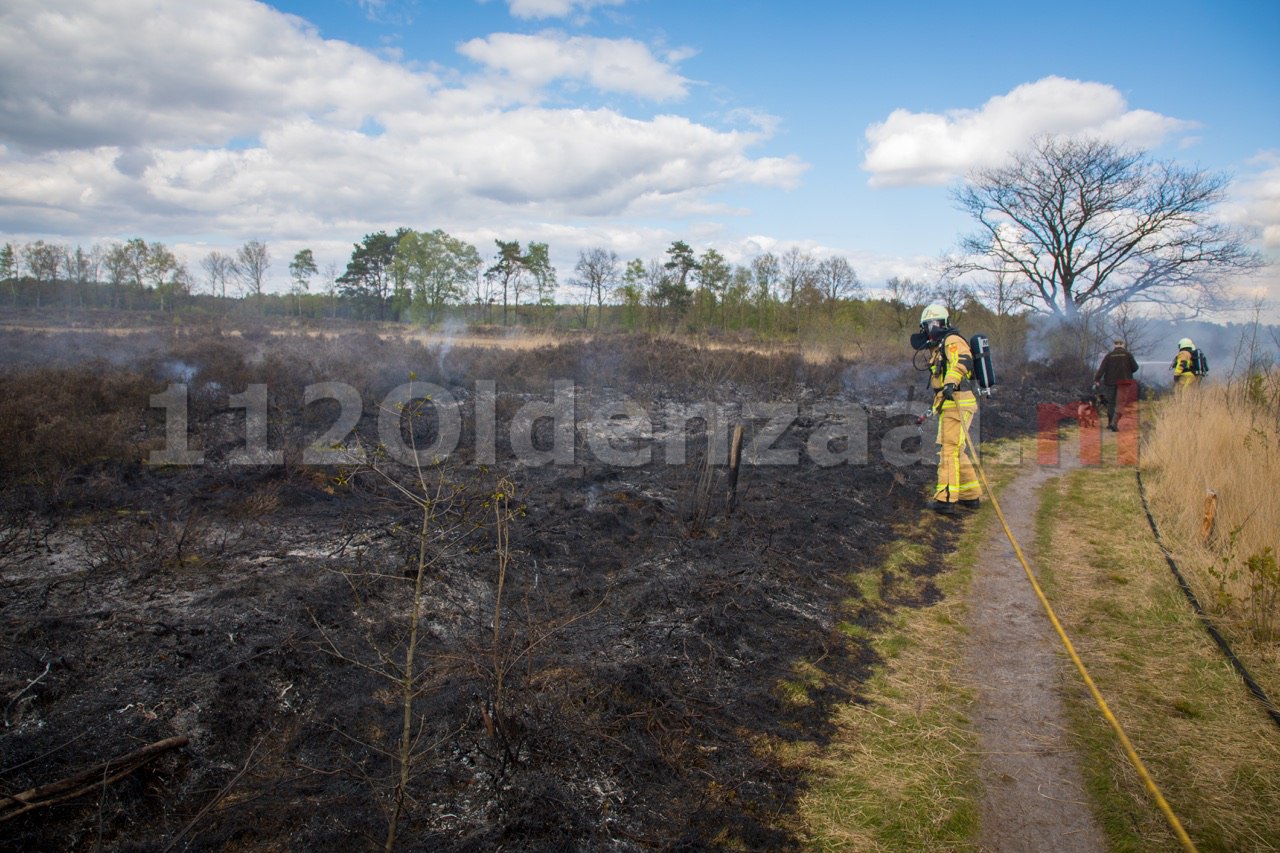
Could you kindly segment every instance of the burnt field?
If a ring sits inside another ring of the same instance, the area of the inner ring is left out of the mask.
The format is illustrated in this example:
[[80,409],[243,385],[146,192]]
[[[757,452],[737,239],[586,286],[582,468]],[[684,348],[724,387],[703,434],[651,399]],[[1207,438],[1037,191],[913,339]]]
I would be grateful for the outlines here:
[[[9,849],[328,849],[383,846],[427,850],[788,848],[800,843],[794,809],[805,768],[783,758],[828,738],[833,705],[852,701],[875,659],[867,642],[893,609],[937,600],[933,562],[882,579],[876,605],[860,601],[857,574],[877,571],[884,552],[919,515],[933,474],[914,424],[920,376],[902,368],[689,346],[640,336],[599,337],[534,347],[385,339],[364,331],[320,337],[202,328],[138,332],[0,331],[0,504],[0,844]],[[1035,404],[1012,386],[984,407],[984,438],[1033,429]],[[944,526],[930,523],[934,549],[946,548]]]

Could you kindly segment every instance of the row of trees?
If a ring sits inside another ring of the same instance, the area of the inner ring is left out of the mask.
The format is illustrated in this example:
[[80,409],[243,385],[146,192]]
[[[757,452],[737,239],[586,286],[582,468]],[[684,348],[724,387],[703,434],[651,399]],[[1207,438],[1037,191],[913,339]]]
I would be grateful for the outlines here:
[[[786,327],[786,310],[814,306],[862,295],[862,284],[849,262],[840,256],[820,260],[795,248],[780,256],[767,253],[742,266],[733,266],[713,247],[698,255],[686,242],[677,240],[670,245],[664,259],[632,259],[623,264],[616,252],[601,247],[581,250],[567,286],[580,310],[570,313],[580,326],[601,326],[607,313],[614,313],[627,327],[693,325],[699,328],[738,328],[770,320],[769,326]],[[555,309],[558,280],[547,243],[530,242],[523,248],[518,240],[495,240],[495,252],[486,263],[476,248],[440,230],[425,233],[402,227],[393,236],[382,230],[355,244],[346,271],[335,279],[338,291],[359,317],[437,323],[451,307],[467,306],[485,322],[508,324],[515,318],[535,323],[560,315]],[[621,308],[606,313],[606,305]]]
[[[1228,187],[1226,177],[1152,161],[1147,155],[1097,140],[1047,137],[1003,166],[976,172],[954,191],[954,199],[980,226],[961,242],[963,252],[940,264],[930,296],[957,308],[978,296],[999,315],[1031,310],[1073,321],[1143,306],[1186,318],[1226,304],[1228,279],[1266,266],[1241,233],[1213,216]],[[864,294],[860,278],[844,257],[817,258],[797,248],[734,265],[712,247],[698,254],[686,243],[677,239],[662,258],[622,260],[606,247],[581,250],[569,282],[577,308],[566,313],[582,326],[602,325],[610,315],[629,327],[751,328],[786,334],[802,329],[807,319]],[[380,230],[356,244],[341,276],[332,264],[321,275],[310,248],[297,252],[290,263],[289,308],[293,313],[435,323],[452,309],[484,322],[542,322],[566,314],[555,306],[558,283],[546,243],[499,240],[489,262],[473,246],[438,229],[427,233],[401,227],[393,235]],[[171,309],[197,289],[187,266],[162,244],[135,240],[74,251],[42,241],[0,249],[0,279],[8,286],[13,304],[41,305],[69,290],[77,304]],[[208,292],[226,300],[228,283],[258,311],[264,311],[270,255],[266,244],[251,240],[231,256],[212,251],[200,261]],[[900,293],[902,279],[887,283],[890,302],[913,304]],[[320,275],[324,294],[311,294],[311,284]]]
[[686,242],[677,240],[668,247],[664,259],[632,259],[623,264],[616,253],[602,248],[580,251],[572,284],[581,296],[581,325],[590,325],[593,307],[596,327],[604,322],[606,302],[618,305],[621,322],[628,327],[675,327],[685,322],[700,328],[755,328],[769,333],[796,329],[804,313],[865,295],[863,284],[846,258],[836,256],[820,259],[795,247],[780,255],[764,253],[744,265],[731,265],[717,249],[709,248],[698,256]]
[[674,241],[660,260],[635,258],[623,263],[615,252],[600,247],[581,251],[565,292],[571,296],[570,308],[557,305],[558,276],[547,243],[495,240],[495,252],[487,261],[473,245],[439,230],[423,232],[401,227],[393,235],[381,230],[357,242],[342,274],[331,264],[321,271],[310,248],[298,250],[289,263],[290,286],[286,296],[267,294],[264,289],[272,261],[268,246],[251,240],[233,254],[212,251],[199,260],[199,278],[163,243],[134,239],[88,250],[41,242],[0,248],[0,279],[8,287],[10,304],[39,308],[53,305],[171,311],[201,296],[226,304],[240,301],[246,311],[434,324],[451,312],[465,312],[469,320],[491,323],[568,323],[599,328],[608,320],[632,328],[755,328],[774,333],[796,328],[802,313],[863,295],[863,284],[845,257],[817,258],[796,248],[779,255],[766,252],[744,265],[732,265],[714,247],[697,254],[685,241]]
[[[10,305],[40,308],[51,305],[170,311],[193,294],[196,282],[186,263],[163,243],[134,238],[124,242],[72,248],[40,240],[25,244],[5,243],[0,249],[0,280],[8,291]],[[265,244],[250,240],[231,257],[214,251],[200,261],[208,276],[210,292],[226,297],[226,284],[233,280],[244,294],[260,299],[271,257]]]
[[493,308],[500,303],[502,324],[510,323],[510,309],[518,309],[522,299],[540,306],[554,306],[557,283],[556,271],[551,263],[548,243],[530,242],[524,250],[517,241],[495,240],[497,251],[488,268],[476,247],[439,229],[424,233],[402,227],[393,236],[382,230],[355,244],[345,272],[333,279],[338,294],[347,301],[356,317],[383,320],[407,320],[429,324],[440,321],[450,306],[472,305],[484,310],[485,322],[493,322]]

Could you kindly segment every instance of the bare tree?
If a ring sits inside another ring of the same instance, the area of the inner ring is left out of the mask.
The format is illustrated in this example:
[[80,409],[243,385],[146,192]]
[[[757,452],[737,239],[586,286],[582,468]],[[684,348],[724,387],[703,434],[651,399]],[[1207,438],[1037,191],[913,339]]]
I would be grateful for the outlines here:
[[330,302],[331,312],[331,317],[336,318],[337,308],[338,284],[338,279],[339,275],[336,262],[328,261],[325,265],[323,272],[323,278],[325,285],[325,293]]
[[478,312],[477,316],[484,324],[492,324],[492,307],[496,301],[494,276],[478,273],[470,283],[470,292],[468,297]]
[[805,289],[813,287],[817,279],[817,265],[812,255],[797,248],[793,247],[781,256],[780,262],[783,286],[785,290],[787,304],[792,306],[796,305],[797,297]]
[[601,321],[603,302],[606,294],[612,291],[619,277],[618,268],[618,256],[615,252],[601,248],[581,250],[575,268],[576,278],[572,283],[584,292],[583,325],[587,325],[590,305],[594,301],[597,306],[597,328]]
[[1015,275],[1029,284],[1020,301],[1035,310],[1072,320],[1085,309],[1103,317],[1126,302],[1156,305],[1172,316],[1190,317],[1226,302],[1225,278],[1263,267],[1262,256],[1246,247],[1242,234],[1211,218],[1214,207],[1222,200],[1229,180],[1222,176],[1149,160],[1145,152],[1126,150],[1114,144],[1085,138],[1042,137],[1006,166],[976,171],[953,195],[960,208],[977,219],[979,231],[961,241],[968,256],[959,263],[963,271]]
[[211,295],[225,297],[227,280],[233,276],[234,261],[231,257],[216,251],[212,251],[199,261],[202,268],[205,272],[207,277]]
[[826,300],[831,302],[860,295],[864,289],[856,272],[847,259],[841,256],[832,256],[819,263],[816,274],[818,288]]
[[1004,317],[1009,315],[1026,301],[1021,298],[1026,288],[1019,285],[1012,273],[1005,271],[997,271],[987,280],[977,286],[976,295],[998,316]]
[[1156,343],[1156,336],[1151,319],[1144,317],[1132,305],[1124,304],[1112,311],[1106,318],[1106,330],[1112,340],[1122,340],[1131,353],[1143,353],[1151,351]]
[[916,323],[914,310],[925,302],[928,297],[928,289],[924,284],[916,282],[909,277],[893,276],[886,282],[885,291],[888,303],[893,308],[898,327],[900,332],[915,328]]
[[50,288],[55,284],[60,273],[66,269],[66,249],[60,245],[47,243],[41,239],[22,247],[22,259],[32,278],[35,297],[35,307],[40,309],[42,302],[42,293],[47,282]]
[[968,303],[975,298],[975,291],[971,286],[949,278],[945,278],[929,291],[929,297],[931,301],[944,305],[948,310],[950,316],[954,319]]
[[260,304],[267,270],[270,266],[270,257],[268,247],[260,241],[250,240],[238,250],[233,265],[233,274],[242,284],[248,296],[253,296]]

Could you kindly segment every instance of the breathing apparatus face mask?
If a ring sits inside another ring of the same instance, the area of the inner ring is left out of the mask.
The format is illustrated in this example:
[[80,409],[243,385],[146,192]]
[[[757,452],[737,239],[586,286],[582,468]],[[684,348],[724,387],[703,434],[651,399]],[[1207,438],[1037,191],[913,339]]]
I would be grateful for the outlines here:
[[917,351],[921,350],[940,341],[944,335],[946,324],[940,320],[930,320],[920,324],[920,331],[911,335],[910,342],[913,349]]

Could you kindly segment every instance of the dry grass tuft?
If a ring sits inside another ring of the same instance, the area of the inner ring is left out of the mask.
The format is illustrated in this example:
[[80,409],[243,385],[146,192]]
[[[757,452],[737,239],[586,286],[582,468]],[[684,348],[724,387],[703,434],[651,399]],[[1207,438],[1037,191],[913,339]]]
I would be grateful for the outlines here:
[[1162,403],[1156,411],[1153,430],[1143,448],[1143,470],[1150,503],[1162,534],[1202,603],[1236,643],[1248,646],[1248,654],[1266,677],[1268,692],[1280,691],[1280,573],[1276,563],[1280,553],[1280,491],[1275,484],[1280,481],[1280,370],[1272,369],[1226,384],[1208,384]]

